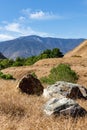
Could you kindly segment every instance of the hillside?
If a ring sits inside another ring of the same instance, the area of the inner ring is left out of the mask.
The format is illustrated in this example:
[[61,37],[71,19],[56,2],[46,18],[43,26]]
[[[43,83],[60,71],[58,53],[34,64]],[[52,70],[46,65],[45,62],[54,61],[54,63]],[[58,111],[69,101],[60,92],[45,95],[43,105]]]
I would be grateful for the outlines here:
[[40,54],[44,50],[48,49],[59,48],[61,52],[65,53],[64,54],[77,46],[86,39],[68,39],[56,38],[46,37],[42,37],[34,35],[30,36],[21,37],[13,40],[8,41],[0,42],[0,51],[8,58],[16,59],[14,58],[19,57],[27,57]]
[[81,43],[81,44],[71,51],[66,54],[65,57],[82,57],[87,58],[87,40],[85,40],[85,41]]
[[6,58],[0,51],[0,59],[6,59]]
[[[87,128],[87,115],[86,117],[82,117],[78,119],[77,118],[75,119],[64,117],[58,116],[60,117],[55,118],[52,115],[51,117],[47,116],[43,113],[43,104],[45,103],[45,99],[44,101],[43,96],[35,96],[31,95],[29,96],[25,94],[19,92],[16,87],[21,77],[25,74],[31,72],[35,72],[38,77],[39,78],[45,76],[46,76],[49,74],[52,67],[57,65],[61,63],[65,63],[70,64],[71,68],[77,72],[79,76],[79,78],[78,83],[85,86],[87,89],[87,58],[74,57],[71,57],[67,58],[60,58],[46,59],[38,61],[38,62],[31,66],[15,67],[13,67],[2,70],[5,73],[9,73],[13,75],[16,79],[17,80],[4,80],[0,79],[0,123],[0,130],[35,130],[72,130],[70,129],[75,130],[86,130]],[[87,110],[87,100],[77,100],[78,103]],[[46,86],[47,85],[44,85],[44,89]]]
[[65,58],[56,58],[44,59],[37,62],[33,65],[32,66],[28,66],[14,67],[7,68],[2,70],[2,72],[7,73],[8,73],[12,74],[15,78],[19,80],[21,78],[23,78],[21,77],[27,73],[34,72],[35,72],[39,79],[40,78],[44,76],[47,76],[50,72],[50,71],[52,68],[53,67],[61,63],[65,63],[70,65],[72,69],[76,71],[78,73],[79,77],[78,83],[83,85],[87,86],[87,58],[73,57],[67,58],[63,57]]
[[[54,116],[46,116],[43,112],[43,105],[46,101],[47,100],[42,97],[44,96],[37,96],[24,94],[20,92],[17,88],[18,83],[23,76],[28,73],[35,72],[39,79],[40,78],[44,76],[48,76],[50,72],[51,69],[61,63],[65,63],[70,65],[70,66],[79,76],[77,83],[86,87],[87,89],[87,57],[82,57],[75,56],[71,57],[55,58],[45,59],[41,60],[30,66],[13,67],[7,68],[2,70],[3,73],[9,73],[13,75],[16,79],[17,80],[6,80],[0,79],[0,124],[0,130],[35,130],[77,130],[86,130],[87,128],[87,116],[79,118],[73,119],[69,117],[64,117],[60,116],[55,118]],[[83,100],[79,99],[75,101],[80,105],[87,110],[87,100]],[[45,88],[48,86],[45,84],[43,84],[44,88]],[[84,47],[84,50],[86,55],[86,51]],[[83,44],[79,45],[83,47]],[[84,45],[86,42],[85,40]]]

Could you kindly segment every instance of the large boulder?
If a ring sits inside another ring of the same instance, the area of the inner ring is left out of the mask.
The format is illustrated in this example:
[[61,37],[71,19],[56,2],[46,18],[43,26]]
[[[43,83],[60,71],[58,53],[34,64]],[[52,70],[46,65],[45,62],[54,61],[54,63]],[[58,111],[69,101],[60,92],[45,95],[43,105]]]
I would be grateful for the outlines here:
[[62,96],[74,99],[81,98],[87,99],[87,89],[84,87],[80,85],[67,82],[62,81],[58,81],[60,82],[57,82],[54,84],[50,86],[48,86],[45,90],[44,88],[43,96],[49,98],[50,97],[54,97],[58,98]]
[[44,106],[44,112],[48,115],[53,115],[51,114],[58,115],[62,114],[65,115],[69,115],[73,117],[81,116],[85,116],[83,115],[87,114],[87,111],[76,103],[74,100],[67,98],[59,98],[61,99],[55,98],[51,98]]
[[28,94],[32,94],[41,95],[43,92],[43,87],[40,81],[36,78],[30,74],[28,74],[22,78],[19,83],[17,87],[23,92],[27,93]]

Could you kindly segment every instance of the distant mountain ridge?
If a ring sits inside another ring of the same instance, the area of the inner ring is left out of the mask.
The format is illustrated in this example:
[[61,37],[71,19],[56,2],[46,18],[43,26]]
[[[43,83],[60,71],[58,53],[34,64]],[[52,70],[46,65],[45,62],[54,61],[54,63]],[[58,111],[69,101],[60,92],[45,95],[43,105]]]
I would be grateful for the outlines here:
[[77,46],[86,39],[66,39],[58,38],[46,37],[42,37],[34,35],[30,35],[32,36],[27,36],[16,38],[17,39],[1,42],[0,43],[0,52],[2,52],[7,58],[14,59],[17,57],[27,57],[37,55],[44,51],[44,50],[48,49],[59,48],[62,53],[63,51],[63,55],[64,54],[71,50]]

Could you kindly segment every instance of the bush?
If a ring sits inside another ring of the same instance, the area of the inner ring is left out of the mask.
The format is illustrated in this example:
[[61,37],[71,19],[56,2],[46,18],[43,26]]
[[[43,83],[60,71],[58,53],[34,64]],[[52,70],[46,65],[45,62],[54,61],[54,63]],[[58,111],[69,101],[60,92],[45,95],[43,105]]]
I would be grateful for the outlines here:
[[12,75],[8,74],[6,75],[6,79],[14,79]]
[[41,55],[45,54],[46,56],[44,57],[49,58],[56,58],[63,57],[63,55],[59,48],[55,48],[52,50],[48,49],[44,51],[44,52],[39,55]]
[[12,75],[10,74],[3,74],[1,71],[0,74],[0,78],[4,79],[8,79],[6,80],[10,79],[14,79]]
[[78,75],[72,70],[71,69],[69,65],[65,64],[59,64],[58,66],[54,68],[50,71],[50,75],[47,77],[42,77],[41,80],[43,83],[52,84],[53,84],[57,81],[64,81],[71,82],[75,83],[78,79]]

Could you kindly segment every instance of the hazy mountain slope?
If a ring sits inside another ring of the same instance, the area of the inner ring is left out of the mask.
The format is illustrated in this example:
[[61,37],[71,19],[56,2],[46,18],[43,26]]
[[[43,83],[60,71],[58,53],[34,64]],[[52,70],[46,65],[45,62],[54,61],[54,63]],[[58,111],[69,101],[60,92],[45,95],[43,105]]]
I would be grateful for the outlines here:
[[77,57],[81,56],[79,57],[87,58],[87,40],[86,40],[83,42],[73,50],[69,52],[64,56],[67,57],[71,57],[72,56]]
[[33,55],[37,55],[41,53],[44,50],[48,49],[59,48],[64,54],[77,46],[82,42],[85,40],[83,39],[67,39],[53,38],[47,37],[45,38],[33,35],[32,36],[28,36],[22,37],[12,40],[8,41],[0,42],[0,50],[6,57],[11,58],[15,58],[19,56],[20,57],[28,57]]
[[6,58],[0,51],[0,59],[6,59]]

